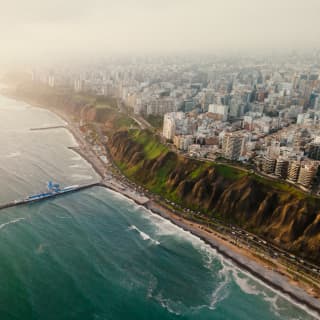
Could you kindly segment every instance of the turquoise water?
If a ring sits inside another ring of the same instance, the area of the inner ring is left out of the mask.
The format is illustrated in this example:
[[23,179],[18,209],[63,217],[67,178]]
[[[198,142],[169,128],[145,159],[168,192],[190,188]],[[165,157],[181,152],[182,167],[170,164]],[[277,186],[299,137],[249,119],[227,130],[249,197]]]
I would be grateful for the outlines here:
[[[295,305],[234,266],[197,238],[121,196],[105,189],[96,187],[92,189],[29,205],[0,211],[0,319],[205,319],[316,319],[300,307]],[[43,189],[43,184],[49,177],[54,177],[64,184],[82,183],[98,179],[91,167],[66,147],[76,144],[65,129],[42,132],[30,132],[27,128],[46,123],[55,123],[61,121],[49,113],[1,98],[0,103],[0,142],[2,147],[0,153],[1,202],[8,198],[15,198]],[[6,134],[11,144],[6,146]]]

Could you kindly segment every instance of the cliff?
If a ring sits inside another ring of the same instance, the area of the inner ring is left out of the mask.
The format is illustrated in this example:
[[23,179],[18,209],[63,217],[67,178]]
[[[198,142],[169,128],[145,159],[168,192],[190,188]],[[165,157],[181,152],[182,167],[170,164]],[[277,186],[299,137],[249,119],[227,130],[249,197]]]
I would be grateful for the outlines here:
[[246,171],[226,165],[199,161],[183,157],[171,151],[156,138],[146,131],[130,130],[115,133],[109,141],[109,149],[114,160],[125,175],[154,192],[192,209],[200,210],[208,215],[217,217],[227,222],[231,222],[257,234],[287,250],[305,257],[320,264],[320,253],[319,249],[320,237],[320,200],[303,193],[288,184],[265,179]]

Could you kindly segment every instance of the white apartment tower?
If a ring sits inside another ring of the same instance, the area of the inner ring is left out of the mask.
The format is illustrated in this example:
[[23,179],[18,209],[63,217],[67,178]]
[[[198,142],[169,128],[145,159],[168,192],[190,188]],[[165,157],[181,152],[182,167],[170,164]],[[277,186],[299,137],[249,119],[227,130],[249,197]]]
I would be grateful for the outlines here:
[[222,146],[223,153],[225,158],[231,160],[238,160],[241,155],[242,150],[243,148],[244,140],[243,136],[235,133],[226,133],[224,136]]
[[164,115],[163,130],[163,135],[166,139],[173,140],[174,137],[176,132],[175,118],[173,114],[172,113],[168,113]]

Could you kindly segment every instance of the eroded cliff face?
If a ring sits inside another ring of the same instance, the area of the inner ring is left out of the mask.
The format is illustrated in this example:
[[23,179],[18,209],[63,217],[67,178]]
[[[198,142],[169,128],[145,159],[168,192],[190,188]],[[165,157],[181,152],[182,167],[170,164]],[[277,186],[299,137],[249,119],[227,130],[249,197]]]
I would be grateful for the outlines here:
[[112,156],[116,162],[130,178],[146,186],[152,190],[194,209],[202,209],[209,215],[217,216],[256,233],[284,248],[292,252],[299,252],[299,255],[320,263],[320,200],[282,190],[264,182],[247,173],[239,174],[235,173],[231,175],[224,172],[217,166],[182,157],[169,150],[154,158],[146,156],[144,145],[136,141],[126,130],[113,135],[109,142],[109,148]]

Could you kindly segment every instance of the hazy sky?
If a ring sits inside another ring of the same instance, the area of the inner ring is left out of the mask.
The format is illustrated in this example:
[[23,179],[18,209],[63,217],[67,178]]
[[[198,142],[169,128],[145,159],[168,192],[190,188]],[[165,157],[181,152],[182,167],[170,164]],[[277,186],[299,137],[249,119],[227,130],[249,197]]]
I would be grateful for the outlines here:
[[1,44],[0,57],[49,57],[76,53],[80,55],[88,54],[146,52],[164,53],[177,52],[211,52],[252,50],[256,51],[320,47],[320,0],[123,0],[8,0],[0,0],[1,7],[0,20],[0,34]]

